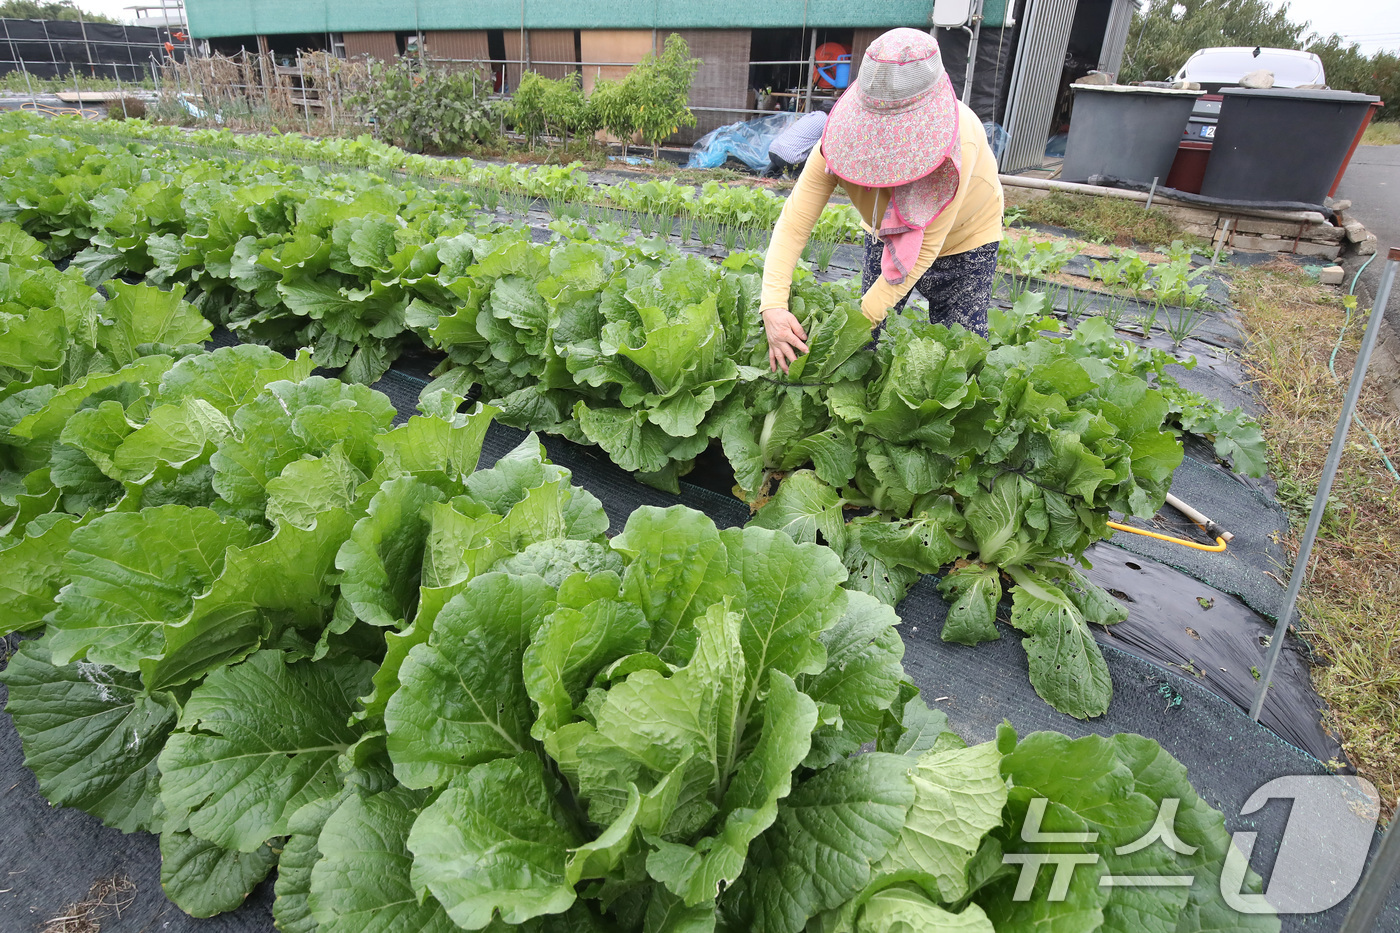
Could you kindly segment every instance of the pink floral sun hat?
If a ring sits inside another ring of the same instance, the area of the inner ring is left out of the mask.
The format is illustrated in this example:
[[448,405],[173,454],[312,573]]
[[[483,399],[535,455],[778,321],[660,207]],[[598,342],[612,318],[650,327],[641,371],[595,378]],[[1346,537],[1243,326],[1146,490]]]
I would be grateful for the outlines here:
[[831,170],[845,181],[869,187],[896,187],[927,176],[954,152],[958,139],[958,103],[943,65],[936,40],[925,32],[910,28],[895,28],[876,38],[865,52],[856,83],[843,94],[828,118],[822,141],[822,152]]
[[955,197],[960,183],[961,155],[958,102],[940,56],[936,40],[925,32],[906,27],[887,31],[872,42],[864,55],[856,83],[841,96],[827,121],[820,147],[829,171],[850,184],[893,189],[888,209],[874,232],[886,244],[881,266],[885,279],[900,284],[922,248],[923,231]]

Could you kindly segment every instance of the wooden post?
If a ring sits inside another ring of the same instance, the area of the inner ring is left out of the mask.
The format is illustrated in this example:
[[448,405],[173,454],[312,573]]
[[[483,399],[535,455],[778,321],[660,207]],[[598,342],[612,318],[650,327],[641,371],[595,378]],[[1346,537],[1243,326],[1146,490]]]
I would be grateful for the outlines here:
[[817,31],[813,28],[812,33],[806,79],[807,83],[803,112],[811,112],[813,91],[815,82],[815,54],[817,46]]

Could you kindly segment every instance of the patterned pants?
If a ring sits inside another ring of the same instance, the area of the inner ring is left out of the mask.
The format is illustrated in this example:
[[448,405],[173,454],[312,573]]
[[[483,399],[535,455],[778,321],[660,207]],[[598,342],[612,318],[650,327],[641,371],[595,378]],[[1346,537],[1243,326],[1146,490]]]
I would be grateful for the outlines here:
[[[958,324],[985,337],[988,332],[987,312],[991,301],[999,244],[994,242],[961,253],[939,256],[913,287],[929,302],[930,323],[949,325]],[[881,276],[881,262],[884,248],[883,243],[867,234],[864,239],[865,255],[862,276],[862,294]],[[901,310],[908,300],[908,294],[895,306]]]

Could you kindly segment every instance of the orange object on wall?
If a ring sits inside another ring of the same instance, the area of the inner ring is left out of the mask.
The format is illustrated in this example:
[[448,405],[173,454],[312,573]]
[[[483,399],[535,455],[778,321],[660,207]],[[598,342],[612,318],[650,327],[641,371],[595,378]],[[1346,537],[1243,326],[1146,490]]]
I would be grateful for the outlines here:
[[830,69],[837,61],[839,56],[848,55],[851,50],[841,43],[835,42],[827,42],[817,47],[815,52],[814,87],[821,89],[833,89],[834,85],[823,78],[817,69],[822,68]]

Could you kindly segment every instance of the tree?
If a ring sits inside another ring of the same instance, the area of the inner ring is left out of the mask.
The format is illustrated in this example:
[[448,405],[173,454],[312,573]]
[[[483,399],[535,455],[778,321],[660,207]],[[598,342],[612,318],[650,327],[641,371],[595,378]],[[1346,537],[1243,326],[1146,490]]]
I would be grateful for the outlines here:
[[635,123],[644,140],[652,146],[654,159],[659,157],[659,145],[664,139],[678,131],[680,126],[695,126],[696,120],[688,106],[689,92],[702,60],[690,57],[689,46],[680,35],[673,33],[667,37],[660,57],[650,52],[629,73],[624,83],[632,85],[636,110]]
[[1275,10],[1267,0],[1154,0],[1133,19],[1119,80],[1125,83],[1148,80],[1166,80],[1173,76],[1192,53],[1202,48],[1222,46],[1256,46],[1304,49],[1320,56],[1329,87],[1377,95],[1387,103],[1380,116],[1388,120],[1400,115],[1400,56],[1383,51],[1367,58],[1356,45],[1335,34],[1325,37],[1308,31],[1309,24],[1291,21],[1286,3]]
[[4,0],[0,5],[0,17],[6,18],[75,21],[81,20],[92,23],[120,24],[118,20],[104,15],[81,11],[72,0],[59,0],[59,2],[36,2],[36,0]]
[[1170,79],[1194,51],[1203,48],[1225,46],[1260,46],[1282,48],[1302,48],[1308,25],[1291,22],[1287,5],[1274,9],[1267,0],[1151,0],[1150,5],[1134,17],[1119,78],[1123,82]]
[[510,104],[510,115],[516,130],[527,137],[529,147],[533,149],[536,138],[546,130],[546,102],[549,80],[536,72],[526,70],[521,77]]
[[1382,119],[1393,120],[1400,116],[1400,57],[1393,52],[1379,51],[1368,58],[1355,43],[1348,43],[1336,34],[1326,38],[1314,37],[1307,48],[1322,60],[1328,83],[1331,87],[1379,96],[1386,103],[1378,116]]
[[599,125],[622,143],[624,157],[626,156],[628,143],[637,131],[637,104],[635,100],[635,85],[624,81],[599,80],[595,85],[589,99]]

